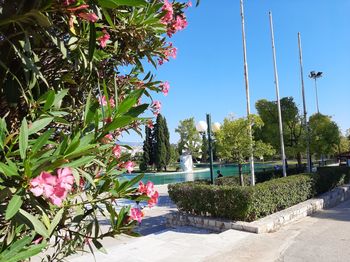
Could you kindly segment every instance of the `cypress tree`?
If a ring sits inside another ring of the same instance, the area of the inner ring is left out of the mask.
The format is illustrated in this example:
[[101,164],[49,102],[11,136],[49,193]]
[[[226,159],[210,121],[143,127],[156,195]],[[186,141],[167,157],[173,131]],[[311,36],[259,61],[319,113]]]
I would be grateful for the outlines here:
[[153,156],[153,139],[152,130],[148,127],[146,125],[145,130],[145,139],[143,147],[143,157],[142,161],[140,165],[140,169],[145,172],[148,168],[148,166],[152,166],[153,164],[154,157]]
[[170,137],[168,128],[166,119],[167,118],[163,117],[163,123],[164,137],[164,141],[166,150],[165,161],[165,170],[167,169],[167,165],[169,165],[171,157],[171,152]]
[[154,158],[155,163],[154,163],[157,169],[157,171],[161,171],[162,167],[166,167],[166,153],[167,155],[165,141],[164,126],[164,122],[163,117],[159,114],[158,114],[154,130]]

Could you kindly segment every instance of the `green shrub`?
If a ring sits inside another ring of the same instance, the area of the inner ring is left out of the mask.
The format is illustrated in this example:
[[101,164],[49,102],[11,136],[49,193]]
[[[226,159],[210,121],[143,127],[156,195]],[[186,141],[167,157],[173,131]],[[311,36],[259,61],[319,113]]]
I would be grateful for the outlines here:
[[328,191],[336,187],[337,186],[347,183],[349,183],[350,179],[350,167],[342,166],[336,167],[322,167],[318,168],[317,172],[318,178],[317,176],[316,189],[317,193],[323,193]]
[[193,214],[225,218],[235,220],[252,221],[256,219],[286,208],[308,199],[315,195],[315,180],[313,175],[306,174],[276,179],[263,183],[258,184],[254,187],[228,186],[207,185],[190,182],[169,185],[169,196],[177,205],[179,210]]
[[[262,171],[256,172],[255,175],[256,183],[260,183],[268,181],[272,179],[280,178],[283,176],[282,169],[277,169],[279,170],[274,170]],[[240,185],[240,180],[238,176],[224,176],[226,177],[216,178],[215,183],[215,184],[220,185],[232,186],[233,185]],[[305,172],[305,166],[301,166],[303,167],[288,168],[287,171],[287,175],[291,175],[300,174]],[[244,185],[249,185],[250,183],[250,176],[243,176],[244,180]]]

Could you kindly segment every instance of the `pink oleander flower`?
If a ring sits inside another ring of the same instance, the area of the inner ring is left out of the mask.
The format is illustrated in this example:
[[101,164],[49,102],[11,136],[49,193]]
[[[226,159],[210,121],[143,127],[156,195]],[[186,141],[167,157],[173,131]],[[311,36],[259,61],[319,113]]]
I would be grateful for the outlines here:
[[151,129],[155,128],[154,127],[154,126],[153,122],[150,118],[147,123],[147,127]]
[[182,16],[178,15],[176,18],[175,23],[172,24],[173,28],[177,31],[184,29],[188,24],[185,16],[183,14]]
[[177,53],[177,48],[172,46],[172,43],[170,43],[170,44],[167,49],[166,49],[164,53],[168,61],[170,56],[171,57],[173,57],[171,58],[176,59]]
[[67,6],[73,4],[77,1],[75,0],[64,0],[63,2],[65,3],[63,4]]
[[156,191],[155,190],[151,197],[148,201],[148,206],[151,207],[155,206],[157,204],[159,197],[159,193]]
[[83,19],[90,22],[94,23],[98,21],[99,18],[98,17],[95,13],[79,13],[78,16]]
[[165,11],[165,15],[162,17],[161,22],[161,23],[166,24],[170,23],[172,21],[174,12],[173,9],[172,4],[167,1],[169,0],[164,0],[164,5],[163,3],[162,11]]
[[46,172],[42,172],[38,177],[34,178],[30,181],[30,191],[37,197],[42,195],[46,198],[49,199],[52,204],[59,206],[61,206],[63,201],[66,197],[68,193],[72,188],[74,182],[74,178],[72,172],[70,168],[62,168],[57,170],[57,176],[54,176],[50,173]]
[[117,145],[113,147],[112,151],[114,155],[116,158],[120,158],[121,156],[121,146]]
[[106,144],[107,144],[113,141],[114,139],[113,135],[111,134],[107,134],[101,139],[101,143]]
[[191,0],[189,0],[186,5],[186,7],[192,7],[192,3]]
[[113,97],[112,96],[109,100],[110,107],[113,108],[115,107],[115,101]]
[[58,182],[60,186],[61,187],[67,190],[71,190],[74,182],[74,178],[72,174],[72,172],[70,168],[66,167],[67,168],[61,168],[57,170],[58,178]]
[[131,208],[130,213],[130,217],[131,219],[139,222],[140,224],[142,220],[142,218],[144,215],[142,211],[138,208]]
[[110,39],[110,36],[106,30],[101,31],[105,34],[97,39],[98,40],[100,41],[100,46],[103,48],[105,48],[108,40]]
[[69,8],[67,8],[68,11],[73,12],[80,10],[89,8],[89,5],[85,4],[75,7]]
[[153,113],[154,115],[158,115],[160,113],[161,107],[161,102],[156,100],[157,101],[154,101],[152,105]]
[[99,104],[103,106],[106,106],[107,104],[106,96],[101,96],[103,97],[99,97]]
[[47,198],[52,195],[55,186],[57,182],[57,177],[52,175],[50,174],[52,173],[46,172],[45,171],[40,173],[40,175],[32,179],[31,180],[29,184],[30,184],[30,191],[37,197],[43,195]]
[[68,192],[67,191],[66,189],[60,186],[56,186],[53,193],[49,198],[49,199],[51,203],[60,207],[61,206],[63,201],[66,197]]
[[135,164],[131,161],[128,161],[122,165],[124,166],[122,167],[126,168],[127,172],[130,173],[134,170],[134,168]]
[[159,195],[159,193],[155,190],[154,185],[153,183],[149,181],[145,184],[141,181],[139,183],[138,191],[143,194],[147,195],[150,199],[149,198],[148,203],[149,207],[151,207],[155,205],[158,201]]
[[169,91],[170,87],[169,83],[167,81],[161,84],[163,94],[166,96],[167,96]]

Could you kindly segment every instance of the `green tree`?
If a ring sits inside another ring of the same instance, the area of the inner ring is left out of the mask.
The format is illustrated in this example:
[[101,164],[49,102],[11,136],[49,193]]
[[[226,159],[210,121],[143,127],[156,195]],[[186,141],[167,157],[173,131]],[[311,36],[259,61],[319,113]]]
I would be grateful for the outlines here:
[[[283,133],[286,154],[288,158],[296,158],[300,166],[302,163],[302,154],[305,150],[305,134],[302,123],[302,117],[300,116],[298,108],[292,97],[285,97],[280,100],[282,117]],[[258,113],[264,124],[264,126],[255,130],[255,137],[263,141],[263,142],[271,144],[277,152],[280,152],[280,139],[279,132],[278,111],[276,101],[270,101],[263,99],[256,102],[256,108]]]
[[332,155],[338,152],[338,148],[340,141],[340,131],[338,125],[332,120],[330,116],[325,115],[317,113],[311,116],[309,120],[310,134],[310,142],[311,150],[317,157],[321,157],[322,161],[326,155]]
[[154,163],[154,157],[153,140],[153,136],[152,129],[147,126],[145,128],[145,138],[143,146],[143,150],[142,161],[140,165],[140,169],[145,172],[148,168],[148,166],[152,166]]
[[178,143],[178,147],[179,153],[180,155],[185,152],[191,154],[193,158],[197,158],[200,157],[200,152],[201,138],[199,132],[196,130],[194,118],[192,117],[187,119],[180,121],[179,125],[175,130],[175,132],[179,133],[180,137],[180,141]]
[[169,139],[166,143],[167,138],[170,139],[166,135],[164,120],[164,119],[161,114],[158,114],[156,122],[154,129],[154,163],[157,169],[157,171],[161,171],[163,167],[166,170],[168,156],[167,155],[171,153],[166,150],[168,150],[167,143],[169,143]]
[[[230,118],[226,118],[220,130],[216,134],[217,144],[217,148],[219,156],[228,161],[237,161],[238,163],[239,173],[241,184],[243,186],[242,165],[248,157],[249,158],[252,152],[251,152],[249,132],[249,121],[245,118],[240,118],[236,119]],[[261,141],[254,141],[253,146],[253,151],[254,155],[264,156],[276,153],[272,146]],[[256,116],[252,116],[252,120],[255,126],[254,130],[262,127],[263,123],[260,118]]]
[[349,152],[350,150],[350,140],[345,136],[341,133],[340,134],[340,138],[338,148],[339,155],[340,153]]
[[170,163],[171,157],[171,149],[170,140],[170,136],[167,124],[166,118],[164,116],[163,118],[163,122],[164,140],[166,150],[165,161],[165,171]]

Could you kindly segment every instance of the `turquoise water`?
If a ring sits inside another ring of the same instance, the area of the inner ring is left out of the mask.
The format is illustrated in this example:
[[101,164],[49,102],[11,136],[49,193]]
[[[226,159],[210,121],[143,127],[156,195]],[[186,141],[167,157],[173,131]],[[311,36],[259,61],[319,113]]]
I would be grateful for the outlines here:
[[[157,174],[151,173],[146,173],[142,181],[145,182],[150,181],[157,185],[168,184],[182,182],[186,181],[205,180],[210,180],[210,169],[199,172],[187,173],[171,173],[163,174],[155,173]],[[230,164],[225,165],[214,165],[214,180],[217,175],[216,173],[219,169],[224,176],[233,176],[238,175],[238,165]],[[255,172],[265,169],[273,168],[273,165],[269,164],[264,164],[257,163],[255,166]],[[243,166],[243,174],[247,174],[250,173],[250,168],[248,163]],[[129,175],[125,175],[124,177],[130,179],[136,176],[136,174]],[[201,165],[200,168],[209,168],[209,165]]]

